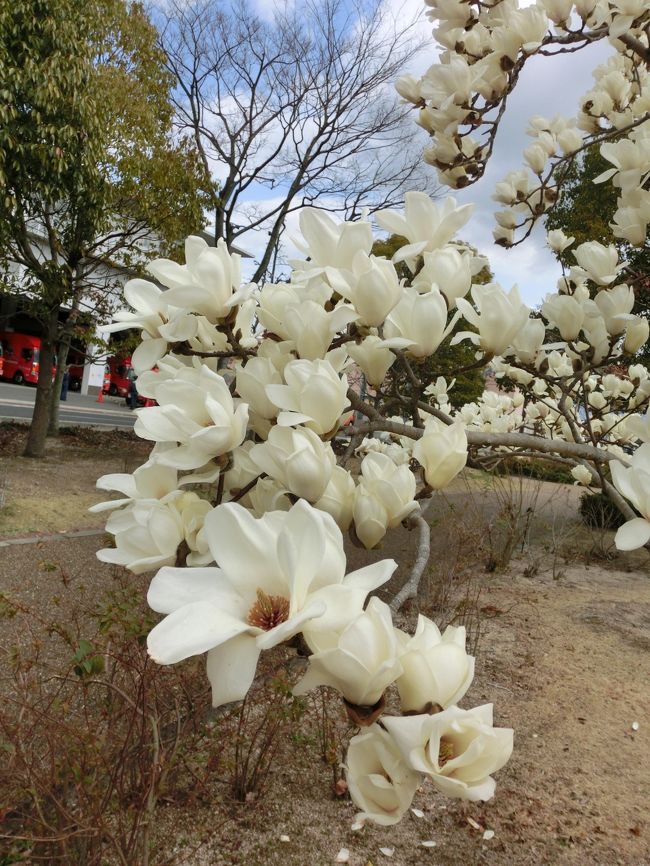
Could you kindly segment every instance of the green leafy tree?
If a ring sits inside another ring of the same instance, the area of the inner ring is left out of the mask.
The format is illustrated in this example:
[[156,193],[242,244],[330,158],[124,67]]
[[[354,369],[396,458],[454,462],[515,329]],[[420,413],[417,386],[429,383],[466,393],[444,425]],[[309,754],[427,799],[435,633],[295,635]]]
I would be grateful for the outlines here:
[[[615,237],[610,226],[617,208],[617,189],[610,183],[594,184],[594,179],[613,166],[600,155],[599,147],[595,146],[588,149],[570,164],[560,198],[546,219],[546,230],[560,229],[576,239],[569,248],[557,255],[558,260],[567,268],[576,263],[571,251],[578,245],[593,239],[603,244],[613,244],[617,247],[620,260],[626,261],[626,266],[620,277],[635,288],[636,302],[633,312],[650,318],[650,244],[648,238],[644,247],[632,247],[627,241]],[[639,359],[647,365],[650,361],[650,347],[646,346],[639,355]]]
[[[139,4],[119,0],[15,0],[0,7],[0,261],[11,282],[30,297],[29,312],[42,323],[40,370],[34,411],[25,456],[43,457],[46,435],[58,397],[67,351],[83,308],[92,308],[99,317],[106,316],[116,289],[115,267],[129,274],[143,258],[143,246],[159,250],[201,227],[206,178],[190,142],[172,139],[170,96],[172,81],[157,43],[157,32]],[[57,382],[50,376],[58,344],[59,350]],[[66,323],[60,323],[62,305],[71,310]]]

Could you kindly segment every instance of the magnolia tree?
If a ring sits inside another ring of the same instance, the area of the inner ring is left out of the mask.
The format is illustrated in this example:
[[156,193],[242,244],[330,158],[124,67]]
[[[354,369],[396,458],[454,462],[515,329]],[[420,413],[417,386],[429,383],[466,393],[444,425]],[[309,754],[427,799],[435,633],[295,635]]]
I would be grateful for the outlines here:
[[[251,687],[261,651],[284,643],[308,657],[306,673],[293,689],[298,695],[322,684],[337,688],[359,732],[350,741],[346,762],[349,791],[363,818],[390,825],[403,816],[424,775],[447,795],[469,800],[490,799],[495,788],[492,776],[511,756],[513,731],[493,727],[491,704],[467,710],[457,706],[472,682],[474,661],[466,652],[464,628],[443,631],[422,615],[412,636],[393,625],[392,616],[416,590],[429,554],[429,527],[422,513],[436,491],[445,488],[469,461],[479,466],[504,455],[519,458],[539,454],[570,465],[578,483],[603,488],[628,518],[615,537],[620,549],[640,548],[650,540],[650,375],[633,357],[648,337],[648,322],[632,315],[633,292],[617,278],[623,266],[613,249],[586,242],[575,249],[575,264],[535,313],[522,302],[517,288],[472,284],[486,262],[454,237],[470,217],[471,205],[435,204],[422,192],[407,193],[404,213],[379,211],[379,227],[408,239],[391,260],[372,255],[373,233],[369,221],[337,222],[320,210],[305,209],[300,216],[302,259],[295,262],[287,284],[242,285],[238,257],[193,237],[187,239],[184,265],[161,259],[148,266],[157,283],[134,279],[124,289],[131,310],[119,313],[112,329],[139,328],[143,339],[133,356],[141,393],[159,405],[138,410],[135,433],[154,443],[150,458],[135,473],[104,476],[97,486],[123,495],[94,508],[111,511],[107,525],[115,544],[97,555],[139,573],[157,569],[149,590],[148,603],[164,617],[148,636],[149,653],[163,665],[205,653],[215,707],[242,699]],[[516,172],[499,186],[496,197],[511,207],[499,216],[498,240],[509,243],[556,199],[562,162],[600,137],[621,196],[615,229],[634,243],[644,240],[649,211],[648,44],[645,3],[547,0],[520,10],[514,0],[491,4],[430,0],[430,12],[445,53],[420,81],[401,78],[398,90],[420,107],[420,122],[432,131],[434,142],[424,158],[438,166],[442,180],[458,187],[481,175],[508,94],[526,58],[609,39],[616,52],[583,103],[578,121],[533,119],[534,143],[525,156],[534,173]],[[493,393],[456,411],[447,397],[453,383],[431,373],[438,348],[447,340],[473,342],[477,362],[518,385],[508,396]],[[397,563],[384,559],[347,574],[342,533],[370,551],[378,547],[388,531],[401,524],[416,530],[417,560],[389,605],[371,595],[391,578]],[[334,450],[338,430],[354,414],[348,445]],[[386,711],[386,692],[394,685],[401,710]],[[351,367],[365,376],[364,388],[349,387]],[[564,247],[572,241],[555,231],[548,243]],[[407,394],[394,383],[409,381]]]

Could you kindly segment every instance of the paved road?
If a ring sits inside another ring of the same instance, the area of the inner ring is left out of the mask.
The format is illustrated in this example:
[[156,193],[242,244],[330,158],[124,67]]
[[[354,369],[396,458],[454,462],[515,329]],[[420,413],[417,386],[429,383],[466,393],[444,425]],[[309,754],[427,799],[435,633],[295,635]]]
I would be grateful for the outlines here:
[[[80,425],[115,428],[133,428],[134,416],[126,406],[122,398],[106,398],[103,403],[97,403],[97,398],[70,392],[67,400],[60,404],[60,422],[65,425]],[[36,391],[35,387],[4,382],[0,382],[0,419],[12,419],[30,421],[32,414]]]

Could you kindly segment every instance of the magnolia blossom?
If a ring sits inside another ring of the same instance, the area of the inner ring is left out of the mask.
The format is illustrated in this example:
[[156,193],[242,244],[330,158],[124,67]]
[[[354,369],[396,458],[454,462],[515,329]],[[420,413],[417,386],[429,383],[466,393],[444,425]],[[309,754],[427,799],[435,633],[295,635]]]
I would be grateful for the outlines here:
[[611,244],[606,247],[595,240],[578,245],[573,254],[580,267],[584,269],[590,279],[597,284],[602,286],[610,284],[616,279],[616,275],[623,265],[618,263],[618,254],[615,246]]
[[382,324],[386,317],[399,301],[402,291],[399,278],[391,262],[359,250],[354,257],[351,270],[344,270],[340,268],[327,268],[327,274],[331,287],[352,303],[359,316],[361,322],[374,328]]
[[337,429],[340,417],[347,404],[347,379],[345,375],[339,376],[328,360],[318,359],[314,361],[298,360],[288,363],[284,370],[285,385],[271,384],[266,386],[266,393],[270,401],[282,410],[278,417],[278,424],[285,426],[303,424],[320,435],[331,434]]
[[239,504],[229,503],[215,508],[205,518],[204,534],[218,568],[161,569],[152,580],[148,596],[150,607],[167,616],[148,634],[149,655],[161,664],[170,664],[208,651],[207,667],[215,706],[244,698],[253,680],[260,652],[290,639],[312,623],[314,635],[344,626],[360,612],[367,594],[387,581],[397,564],[390,560],[378,562],[345,576],[345,558],[341,533],[331,517],[300,501],[287,512],[270,512],[257,520]]
[[550,323],[556,325],[562,338],[566,340],[575,340],[579,334],[585,317],[585,312],[582,305],[574,297],[567,295],[552,294],[546,296],[541,309],[543,314]]
[[457,207],[454,198],[446,198],[441,206],[433,202],[428,194],[421,192],[406,192],[405,197],[405,211],[403,215],[390,210],[380,210],[375,215],[378,224],[388,231],[407,238],[409,243],[398,250],[393,258],[394,262],[405,261],[410,264],[422,253],[429,252],[444,246],[469,219],[473,210],[473,205],[464,205]]
[[373,242],[372,231],[369,223],[364,220],[349,222],[337,222],[323,210],[307,207],[300,210],[299,223],[303,240],[295,240],[296,244],[310,259],[314,266],[320,267],[351,268],[358,251],[369,255]]
[[252,287],[241,288],[240,256],[229,252],[223,239],[219,240],[216,247],[210,247],[205,240],[197,236],[189,236],[185,243],[186,265],[181,265],[169,259],[156,259],[148,264],[147,269],[160,283],[169,288],[165,295],[168,303],[180,308],[188,308],[214,322],[229,315],[230,311],[249,296]]
[[577,465],[571,469],[571,474],[575,480],[575,484],[579,484],[587,486],[591,485],[593,482],[592,472],[584,465]]
[[643,546],[650,541],[650,443],[647,442],[640,446],[633,456],[629,467],[625,467],[618,461],[612,461],[610,465],[613,483],[620,494],[631,503],[641,516],[628,521],[618,529],[615,538],[616,546],[622,550],[632,550]]
[[399,658],[404,672],[396,681],[400,697],[402,712],[426,712],[434,705],[444,708],[456,703],[464,696],[472,682],[474,671],[474,658],[465,652],[466,632],[464,627],[448,626],[442,635],[434,622],[419,614],[416,631],[413,636],[397,630],[401,650]]
[[389,607],[374,596],[369,602],[366,610],[358,614],[345,628],[326,633],[321,630],[307,637],[313,653],[309,658],[309,668],[304,676],[293,689],[294,694],[301,695],[320,685],[326,685],[337,689],[349,703],[359,706],[373,706],[379,702],[385,689],[401,675],[403,670],[398,657],[398,645]]
[[191,469],[202,466],[212,458],[225,454],[240,444],[246,435],[248,408],[246,404],[235,405],[224,378],[204,365],[198,365],[198,369],[192,366],[178,370],[175,378],[162,382],[155,390],[156,398],[160,405],[139,410],[134,429],[139,437],[159,442],[178,442],[178,447],[169,449],[159,454],[157,458],[160,463],[182,469]]
[[392,737],[403,759],[411,769],[428,775],[438,789],[448,796],[471,801],[488,800],[494,795],[496,784],[490,774],[504,766],[511,756],[513,745],[513,729],[493,728],[492,704],[488,704],[465,711],[453,705],[441,713],[398,717],[384,716],[382,722]]
[[364,458],[361,465],[361,478],[356,491],[353,512],[356,535],[367,548],[373,548],[381,539],[388,528],[396,526],[419,507],[414,499],[416,488],[415,478],[407,465],[396,466],[388,455],[371,451]]
[[358,817],[385,826],[396,824],[403,816],[409,807],[420,783],[420,774],[412,770],[403,759],[391,736],[377,724],[373,724],[364,733],[358,734],[351,739],[346,757],[346,778],[350,795],[355,805],[362,810]]
[[282,384],[282,377],[273,362],[270,358],[257,356],[248,359],[245,365],[241,365],[237,368],[236,381],[237,392],[250,406],[252,410],[262,417],[268,419],[276,418],[279,408],[267,397],[266,385]]
[[472,256],[468,251],[458,249],[452,246],[447,246],[441,249],[424,254],[424,267],[414,276],[412,285],[420,290],[427,290],[435,283],[447,300],[450,309],[455,307],[457,298],[465,296],[470,289],[473,275],[479,270],[484,263],[484,259]]
[[250,451],[250,457],[260,471],[272,477],[293,494],[314,502],[323,496],[330,480],[336,459],[330,445],[322,442],[316,433],[309,429],[301,427],[296,429],[276,426],[271,429],[266,442],[253,446]]
[[410,342],[406,351],[415,358],[423,358],[432,354],[453,328],[456,319],[452,318],[451,322],[447,326],[447,306],[445,300],[435,284],[424,294],[419,293],[417,289],[405,287],[401,300],[388,316],[384,328],[384,335],[392,340],[401,338]]
[[353,519],[353,507],[355,496],[355,482],[349,472],[341,466],[334,466],[331,477],[323,494],[314,504],[316,508],[327,512],[334,518],[338,526],[344,531],[348,529]]
[[196,317],[188,314],[186,310],[171,306],[169,298],[158,286],[146,280],[136,279],[128,281],[124,288],[125,299],[135,311],[119,311],[114,314],[114,322],[103,329],[110,332],[136,327],[141,329],[143,341],[134,351],[131,361],[136,372],[140,373],[150,369],[166,354],[169,343],[185,341],[195,336],[198,326]]
[[412,341],[397,338],[392,340],[383,340],[375,335],[369,335],[360,343],[347,343],[347,350],[350,356],[363,371],[370,385],[374,387],[380,386],[384,379],[388,370],[395,361],[397,356],[389,349],[394,348],[403,348],[412,345]]
[[186,541],[193,554],[189,564],[200,564],[212,561],[209,555],[206,560],[207,547],[198,536],[206,515],[211,508],[210,504],[193,493],[178,493],[168,494],[163,500],[147,499],[134,500],[132,504],[110,515],[106,524],[106,531],[114,535],[114,547],[97,551],[97,557],[102,561],[124,566],[134,573],[138,574],[175,563],[180,542]]
[[452,346],[466,338],[484,350],[496,354],[502,354],[526,325],[530,310],[521,301],[518,289],[515,285],[507,294],[497,283],[472,286],[472,298],[477,310],[464,298],[457,299],[458,308],[469,323],[476,327],[479,333],[461,332],[452,339]]
[[466,433],[462,425],[457,423],[448,425],[436,418],[432,417],[426,421],[424,434],[413,446],[413,457],[423,466],[425,479],[430,488],[441,489],[447,486],[466,464],[468,446]]

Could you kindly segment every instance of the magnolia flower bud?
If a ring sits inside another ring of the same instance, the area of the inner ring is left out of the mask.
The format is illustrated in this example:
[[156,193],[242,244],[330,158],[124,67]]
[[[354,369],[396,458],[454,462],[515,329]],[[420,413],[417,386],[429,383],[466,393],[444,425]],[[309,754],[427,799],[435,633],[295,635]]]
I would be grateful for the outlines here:
[[542,313],[550,323],[556,326],[564,340],[575,340],[579,334],[584,320],[585,314],[583,307],[571,295],[548,294],[541,308]]
[[634,354],[642,348],[648,340],[650,333],[650,326],[647,319],[639,316],[640,317],[634,317],[634,321],[627,324],[624,346],[624,351],[630,354]]
[[267,441],[251,448],[250,457],[260,470],[276,480],[293,494],[312,502],[316,501],[323,495],[331,477],[336,460],[329,443],[323,443],[313,431],[302,427],[297,429],[277,426],[271,429]]
[[413,712],[426,712],[433,704],[445,708],[461,700],[471,684],[474,672],[474,658],[467,655],[465,648],[466,632],[464,627],[448,626],[442,636],[436,624],[420,614],[414,636],[398,631],[401,648],[400,660],[404,672],[396,681],[400,697],[402,713]]
[[346,531],[352,522],[355,493],[355,483],[349,472],[341,466],[334,466],[331,478],[321,498],[314,503],[315,507],[328,513],[332,516],[341,530]]
[[424,435],[416,442],[413,448],[413,457],[423,466],[425,479],[428,485],[434,489],[441,489],[447,486],[466,464],[468,443],[464,428],[458,423],[447,425],[436,418],[431,418],[426,422]]
[[574,242],[575,238],[573,237],[567,237],[561,229],[558,229],[547,232],[547,246],[555,252],[562,252]]
[[239,394],[251,407],[251,409],[263,418],[270,419],[275,418],[278,413],[278,407],[269,400],[265,389],[268,384],[281,384],[282,378],[270,358],[252,357],[243,365],[238,367],[236,377],[236,387]]
[[458,299],[457,305],[462,314],[478,331],[478,335],[471,332],[459,332],[451,341],[452,346],[466,338],[479,345],[483,350],[502,355],[528,321],[529,308],[521,302],[518,289],[515,285],[507,294],[497,282],[484,285],[473,285],[472,290],[472,298],[479,312],[465,299]]
[[386,688],[400,676],[402,668],[398,658],[398,645],[389,607],[374,596],[366,608],[341,631],[310,633],[309,638],[310,646],[315,652],[310,656],[308,671],[292,690],[295,695],[301,695],[320,685],[326,685],[337,689],[349,703],[358,706],[372,706],[379,702]]
[[571,475],[575,478],[575,483],[587,486],[591,485],[593,482],[592,473],[586,466],[578,465],[571,469]]

